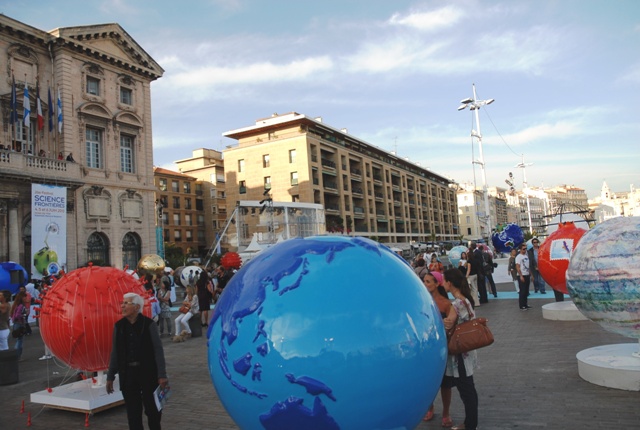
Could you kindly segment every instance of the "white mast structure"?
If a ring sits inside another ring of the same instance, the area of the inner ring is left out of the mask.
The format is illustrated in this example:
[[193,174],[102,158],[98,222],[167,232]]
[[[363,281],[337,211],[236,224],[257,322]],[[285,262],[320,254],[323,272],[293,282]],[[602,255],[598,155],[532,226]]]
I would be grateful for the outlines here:
[[529,191],[526,176],[526,167],[533,165],[533,163],[524,163],[524,156],[522,153],[522,162],[513,167],[521,168],[523,173],[523,192],[526,196],[527,210],[528,215],[529,231],[532,236],[533,234],[531,212],[529,195]]
[[472,84],[473,92],[473,98],[469,98],[461,100],[462,105],[458,107],[459,111],[463,110],[468,107],[472,111],[474,111],[477,130],[472,129],[471,136],[476,138],[478,142],[479,152],[479,160],[474,160],[473,163],[480,165],[481,169],[483,185],[483,194],[485,210],[484,214],[478,212],[478,218],[487,226],[487,236],[491,236],[491,227],[492,225],[486,176],[482,145],[482,137],[479,118],[479,111],[480,107],[491,104],[495,101],[494,99],[478,100],[476,94],[475,84]]

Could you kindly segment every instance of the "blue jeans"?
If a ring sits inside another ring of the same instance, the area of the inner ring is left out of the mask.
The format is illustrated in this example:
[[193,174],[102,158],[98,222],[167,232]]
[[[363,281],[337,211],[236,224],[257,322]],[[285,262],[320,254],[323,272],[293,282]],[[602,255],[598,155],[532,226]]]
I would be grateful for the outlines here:
[[[23,347],[23,343],[24,335],[16,339],[15,348],[18,352],[18,357],[20,358],[22,354]],[[24,327],[24,324],[16,323],[14,323],[12,330],[16,329],[20,327]]]
[[541,275],[540,275],[539,271],[534,271],[533,274],[533,278],[534,290],[543,293],[545,292],[545,282]]

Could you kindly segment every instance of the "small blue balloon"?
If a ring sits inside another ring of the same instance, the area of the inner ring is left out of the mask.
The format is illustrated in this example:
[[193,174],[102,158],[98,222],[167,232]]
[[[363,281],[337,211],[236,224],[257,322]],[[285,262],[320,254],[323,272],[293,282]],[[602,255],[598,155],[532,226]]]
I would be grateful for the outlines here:
[[524,234],[521,228],[516,224],[511,223],[505,226],[505,228],[500,232],[492,233],[492,242],[497,252],[508,253],[513,249],[517,247],[524,242]]
[[405,262],[386,247],[368,239],[339,236],[317,236],[284,241],[263,251],[247,263],[233,276],[216,305],[208,333],[209,369],[216,391],[229,414],[241,429],[414,429],[418,424],[439,390],[447,356],[446,337],[441,317],[426,288]]

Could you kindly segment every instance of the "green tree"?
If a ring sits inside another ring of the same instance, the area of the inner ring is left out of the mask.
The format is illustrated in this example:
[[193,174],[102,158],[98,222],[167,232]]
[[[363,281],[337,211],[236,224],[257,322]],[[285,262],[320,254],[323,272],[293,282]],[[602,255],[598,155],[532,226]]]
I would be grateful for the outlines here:
[[184,265],[185,257],[183,250],[179,247],[174,244],[176,243],[165,243],[165,259],[169,267],[176,268]]

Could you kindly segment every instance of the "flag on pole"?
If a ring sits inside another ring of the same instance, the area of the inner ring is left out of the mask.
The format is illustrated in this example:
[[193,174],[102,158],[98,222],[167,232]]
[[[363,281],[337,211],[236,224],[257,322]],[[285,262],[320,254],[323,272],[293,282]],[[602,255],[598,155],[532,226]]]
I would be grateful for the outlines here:
[[44,127],[44,119],[42,111],[42,106],[39,91],[39,83],[37,83],[36,88],[36,96],[37,118],[37,129],[41,131]]
[[26,127],[30,127],[30,103],[29,99],[28,86],[26,80],[25,81],[25,85],[23,95],[24,93],[24,102],[23,100],[24,114],[23,119],[25,128]]
[[49,132],[53,132],[54,128],[53,118],[54,116],[54,108],[52,100],[51,91],[50,86],[48,89],[48,110],[49,108],[48,115],[48,126]]
[[62,101],[61,103],[61,101],[60,90],[58,86],[57,93],[57,98],[58,118],[58,132],[60,133],[62,132],[63,124]]
[[11,103],[11,124],[14,125],[17,121],[18,123],[17,106],[17,101],[16,90],[15,79],[12,75],[12,82]]

